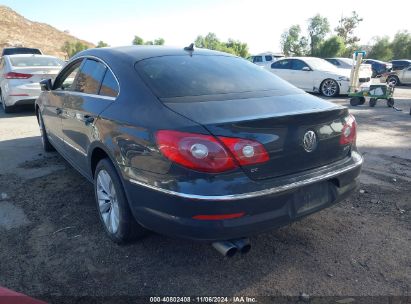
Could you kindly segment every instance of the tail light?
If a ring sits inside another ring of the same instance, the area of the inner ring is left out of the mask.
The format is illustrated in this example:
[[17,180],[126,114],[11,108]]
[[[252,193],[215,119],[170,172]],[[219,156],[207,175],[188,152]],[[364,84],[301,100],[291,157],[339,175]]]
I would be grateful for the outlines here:
[[30,74],[20,73],[12,72],[10,72],[6,74],[3,76],[7,79],[28,79],[32,77],[34,75]]
[[357,125],[354,116],[350,114],[345,120],[345,123],[343,127],[342,132],[340,139],[340,144],[343,145],[351,144],[355,144],[356,140],[356,131]]
[[205,172],[215,173],[227,171],[235,168],[239,165],[249,165],[264,162],[269,159],[267,152],[261,144],[255,141],[238,138],[224,137],[218,136],[217,138],[213,136],[193,133],[189,133],[169,130],[161,130],[156,133],[156,140],[159,148],[163,155],[172,161],[190,169]]

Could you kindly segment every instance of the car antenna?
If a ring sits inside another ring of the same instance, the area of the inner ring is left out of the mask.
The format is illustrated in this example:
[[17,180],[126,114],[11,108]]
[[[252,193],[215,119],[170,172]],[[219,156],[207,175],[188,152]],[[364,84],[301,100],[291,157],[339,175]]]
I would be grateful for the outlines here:
[[189,46],[185,47],[184,48],[185,51],[188,51],[193,52],[194,50],[194,43],[191,43]]

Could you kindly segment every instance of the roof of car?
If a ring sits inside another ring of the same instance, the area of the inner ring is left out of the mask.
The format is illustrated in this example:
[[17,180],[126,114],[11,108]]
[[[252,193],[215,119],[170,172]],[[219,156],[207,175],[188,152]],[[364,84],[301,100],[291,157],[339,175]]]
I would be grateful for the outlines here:
[[191,53],[197,55],[215,55],[234,56],[230,54],[206,49],[196,48],[192,52],[184,50],[184,47],[178,48],[179,47],[156,46],[147,46],[128,46],[118,47],[96,48],[86,50],[76,54],[73,58],[85,56],[92,56],[103,57],[107,58],[114,57],[132,60],[134,62],[153,57],[169,56],[176,55],[187,55]]

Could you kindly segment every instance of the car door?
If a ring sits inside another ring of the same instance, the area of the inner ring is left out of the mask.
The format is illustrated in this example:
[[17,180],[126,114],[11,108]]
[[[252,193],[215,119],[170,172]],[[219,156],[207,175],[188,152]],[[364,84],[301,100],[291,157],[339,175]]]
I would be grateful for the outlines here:
[[281,59],[283,60],[279,60],[271,64],[271,68],[270,71],[283,79],[293,84],[291,77],[291,60],[289,59]]
[[100,113],[110,105],[113,101],[115,97],[110,97],[98,95],[100,91],[102,82],[107,72],[112,73],[105,64],[97,59],[91,58],[87,58],[82,65],[74,83],[73,91],[67,93],[64,100],[62,119],[62,130],[66,148],[74,163],[80,171],[86,170],[88,163],[87,154],[90,143],[97,137],[94,127],[94,123]]
[[307,91],[311,91],[313,88],[313,80],[312,69],[303,61],[299,59],[292,59],[291,62],[291,67],[290,78],[292,78],[290,82],[299,88]]
[[42,111],[42,115],[46,129],[48,135],[53,144],[58,146],[57,149],[64,149],[64,141],[62,131],[62,117],[64,97],[73,89],[73,83],[82,63],[83,59],[79,59],[71,63],[62,70],[55,79],[52,90],[48,92],[43,92],[42,99],[43,110]]
[[399,80],[402,81],[404,83],[410,84],[411,82],[411,66],[403,70],[403,79]]

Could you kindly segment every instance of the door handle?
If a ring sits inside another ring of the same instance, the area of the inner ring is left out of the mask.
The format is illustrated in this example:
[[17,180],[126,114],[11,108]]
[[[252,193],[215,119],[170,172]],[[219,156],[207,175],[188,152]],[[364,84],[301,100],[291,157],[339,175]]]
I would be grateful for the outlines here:
[[89,115],[84,115],[84,121],[85,125],[87,125],[93,123],[95,118],[93,116]]
[[62,108],[56,108],[56,113],[57,115],[61,115],[63,111]]

